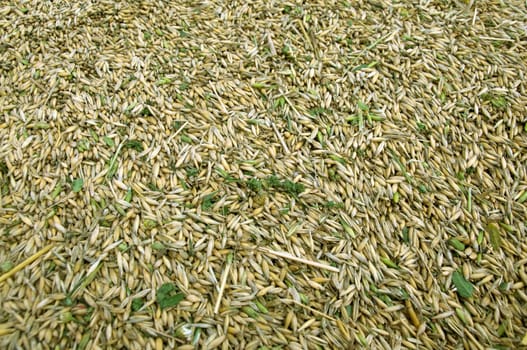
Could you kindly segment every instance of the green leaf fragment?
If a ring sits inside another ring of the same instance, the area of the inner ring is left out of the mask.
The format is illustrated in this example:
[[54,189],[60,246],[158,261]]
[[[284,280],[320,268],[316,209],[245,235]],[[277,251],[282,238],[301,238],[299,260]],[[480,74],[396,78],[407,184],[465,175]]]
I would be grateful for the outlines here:
[[144,219],[146,220],[143,220],[143,227],[148,230],[148,229],[152,229],[156,227],[159,224],[154,220],[148,219]]
[[343,158],[336,155],[331,154],[331,155],[328,156],[331,158],[331,159],[344,165],[346,164],[346,160]]
[[151,246],[153,250],[160,251],[165,250],[165,248],[166,248],[164,244],[160,242],[153,242]]
[[124,201],[125,201],[129,203],[130,203],[133,197],[133,192],[132,188],[129,188],[127,191],[126,196],[125,194]]
[[159,287],[156,294],[156,300],[159,305],[161,309],[164,309],[176,306],[185,298],[185,294],[179,293],[175,285],[171,283],[166,283]]
[[83,187],[84,182],[82,178],[77,178],[79,179],[75,179],[72,184],[72,191],[76,193],[81,191]]
[[390,258],[384,257],[380,257],[381,261],[388,267],[396,269],[399,269],[399,266],[394,262],[389,259]]
[[186,134],[182,134],[180,137],[181,141],[187,143],[192,143],[192,139],[187,135]]
[[83,140],[85,139],[81,140],[77,143],[77,148],[79,152],[84,152],[90,149],[90,144],[88,140]]
[[125,142],[124,147],[129,149],[133,149],[139,152],[141,152],[145,149],[144,148],[141,142],[137,140],[130,140]]
[[11,261],[5,261],[0,264],[0,269],[2,273],[8,272],[8,271],[12,269],[14,265],[13,264]]
[[359,101],[357,102],[357,106],[358,106],[360,110],[364,111],[368,111],[369,109],[369,108],[366,104],[361,101]]
[[268,310],[261,302],[257,301],[256,300],[255,304],[260,312],[264,314],[268,314],[269,312]]
[[131,307],[133,311],[139,311],[144,305],[144,300],[141,298],[136,298],[132,300],[132,304]]
[[51,199],[54,199],[61,193],[62,189],[62,184],[60,181],[55,187],[50,196],[51,196]]
[[466,325],[468,323],[465,315],[465,311],[461,308],[456,308],[455,310],[457,315],[462,322]]
[[104,136],[103,139],[106,145],[110,147],[114,147],[115,145],[114,140],[107,136]]
[[498,225],[494,223],[489,223],[491,224],[488,224],[486,229],[489,234],[490,242],[492,247],[496,250],[500,249],[501,243],[501,236],[500,234]]
[[299,295],[300,301],[301,299],[302,304],[307,305],[309,304],[309,300],[308,296],[303,293],[298,293]]
[[466,250],[465,249],[465,245],[462,242],[457,239],[454,238],[449,240],[449,244],[457,250],[462,251]]
[[80,350],[84,350],[88,344],[91,338],[91,332],[89,331],[83,335],[79,343],[78,348]]
[[[526,201],[527,199],[527,190],[523,191],[523,192],[518,199],[518,203],[522,203]],[[526,126],[527,128],[527,123]],[[527,132],[527,129],[526,130]]]
[[249,317],[254,318],[258,318],[259,315],[258,312],[249,306],[244,306],[243,308],[242,306],[242,311],[248,315]]
[[514,232],[515,230],[515,228],[511,225],[504,223],[500,223],[500,225],[505,231],[510,232]]
[[462,297],[464,298],[468,298],[472,297],[474,290],[474,288],[472,284],[468,281],[465,278],[460,272],[456,271],[455,271],[452,276],[452,282],[453,282],[458,294]]
[[351,238],[355,238],[356,236],[356,235],[353,229],[346,223],[342,220],[341,219],[341,224],[345,231]]
[[172,79],[165,77],[163,78],[162,78],[156,82],[156,85],[163,85],[170,84],[172,81]]
[[48,123],[44,122],[37,122],[30,126],[28,126],[28,127],[36,129],[49,129],[50,127],[50,125]]

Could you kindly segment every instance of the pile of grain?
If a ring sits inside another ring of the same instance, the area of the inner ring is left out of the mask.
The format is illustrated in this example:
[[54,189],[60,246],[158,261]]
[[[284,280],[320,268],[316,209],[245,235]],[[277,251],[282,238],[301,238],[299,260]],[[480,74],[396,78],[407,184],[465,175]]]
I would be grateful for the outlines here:
[[[527,342],[527,219],[527,10],[523,1],[400,1],[374,0],[362,2],[330,1],[121,1],[73,2],[32,0],[0,3],[0,274],[0,347],[10,349],[150,349],[173,348],[270,349],[341,349],[346,348],[473,349],[517,347]],[[168,287],[173,299],[164,305],[161,289]]]

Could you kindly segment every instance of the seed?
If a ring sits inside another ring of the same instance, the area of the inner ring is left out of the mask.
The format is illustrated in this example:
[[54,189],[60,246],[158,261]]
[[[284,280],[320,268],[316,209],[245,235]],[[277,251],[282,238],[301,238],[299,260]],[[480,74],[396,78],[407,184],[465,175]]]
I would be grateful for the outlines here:
[[[352,6],[343,1],[331,6],[321,1],[302,4],[259,1],[231,7],[224,1],[194,6],[180,0],[159,7],[145,1],[115,5],[102,1],[86,7],[77,4],[36,1],[0,8],[3,41],[0,45],[0,201],[0,298],[2,302],[0,348],[31,348],[42,342],[63,348],[116,347],[135,349],[182,348],[354,348],[358,344],[373,348],[492,348],[499,334],[499,343],[511,347],[521,341],[525,277],[525,204],[527,200],[525,159],[525,44],[524,12],[492,1],[465,8],[435,1],[429,5],[368,1]],[[160,309],[155,292],[168,283],[186,298],[171,308]],[[475,293],[458,293],[471,283]],[[183,326],[187,333],[181,338],[176,334]]]

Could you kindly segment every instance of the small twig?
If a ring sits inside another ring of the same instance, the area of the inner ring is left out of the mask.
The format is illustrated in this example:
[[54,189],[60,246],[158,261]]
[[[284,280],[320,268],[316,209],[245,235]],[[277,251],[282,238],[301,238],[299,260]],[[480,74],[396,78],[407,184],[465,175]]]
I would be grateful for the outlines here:
[[217,300],[214,309],[214,313],[217,314],[219,310],[226,283],[230,268],[232,264],[233,256],[231,252],[227,257],[227,262],[224,270],[222,276]]
[[338,268],[321,263],[297,257],[287,252],[277,251],[271,250],[267,248],[260,248],[261,251],[277,256],[292,260],[316,267],[326,269],[333,272],[339,272]]
[[0,277],[0,283],[6,280],[27,266],[46,253],[54,247],[54,244],[50,244],[39,251],[19,264],[15,267],[1,276]]

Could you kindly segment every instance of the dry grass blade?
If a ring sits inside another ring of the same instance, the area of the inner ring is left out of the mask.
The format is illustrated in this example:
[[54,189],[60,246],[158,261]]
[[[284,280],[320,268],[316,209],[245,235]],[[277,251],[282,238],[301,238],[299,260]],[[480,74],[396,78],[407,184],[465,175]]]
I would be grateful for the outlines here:
[[267,248],[260,248],[261,251],[272,255],[288,259],[302,263],[308,265],[319,268],[328,270],[334,272],[339,272],[339,269],[335,267],[325,264],[318,262],[313,261],[302,258],[297,257],[287,252],[279,251],[272,250]]
[[13,276],[17,273],[48,252],[56,245],[53,244],[49,244],[40,250],[36,253],[26,259],[22,262],[17,265],[7,272],[0,276],[0,283],[3,282]]

